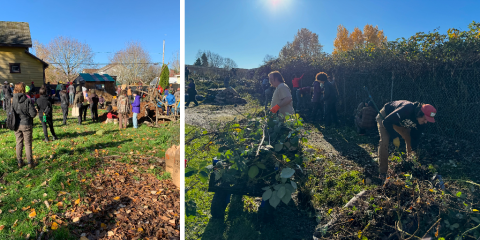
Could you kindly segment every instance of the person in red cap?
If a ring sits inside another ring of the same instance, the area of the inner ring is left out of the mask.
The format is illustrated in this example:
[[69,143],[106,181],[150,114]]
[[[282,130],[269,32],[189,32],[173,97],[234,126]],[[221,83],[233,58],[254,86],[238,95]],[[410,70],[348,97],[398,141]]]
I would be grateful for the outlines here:
[[416,148],[419,142],[421,136],[425,128],[426,123],[430,122],[433,123],[435,122],[436,109],[431,105],[418,102],[412,102],[405,100],[400,100],[387,103],[385,105],[380,111],[376,118],[380,136],[378,152],[380,178],[385,181],[388,168],[388,158],[389,154],[388,149],[390,137],[394,138],[393,143],[398,148],[400,144],[399,137],[401,137],[405,140],[407,151],[407,155],[410,155]]

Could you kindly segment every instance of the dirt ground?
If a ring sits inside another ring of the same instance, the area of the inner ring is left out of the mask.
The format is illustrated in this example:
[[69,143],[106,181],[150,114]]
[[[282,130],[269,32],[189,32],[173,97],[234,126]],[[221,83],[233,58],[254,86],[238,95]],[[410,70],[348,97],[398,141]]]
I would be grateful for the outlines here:
[[[219,123],[233,120],[236,116],[238,119],[243,117],[241,114],[254,113],[256,109],[249,105],[237,105],[235,108],[235,105],[215,105],[201,104],[198,106],[193,106],[185,108],[185,113],[187,117],[185,119],[186,124],[192,125],[200,127],[207,129],[211,129],[216,127],[214,125]],[[262,108],[258,106],[257,112],[262,110]]]

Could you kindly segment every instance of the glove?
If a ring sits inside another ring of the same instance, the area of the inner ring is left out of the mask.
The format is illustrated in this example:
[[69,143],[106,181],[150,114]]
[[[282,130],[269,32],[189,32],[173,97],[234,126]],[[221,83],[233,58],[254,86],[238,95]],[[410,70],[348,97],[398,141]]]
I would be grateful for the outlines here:
[[393,142],[393,144],[396,145],[394,146],[398,148],[400,146],[400,142],[399,137],[398,137],[394,139]]
[[273,113],[277,113],[280,108],[280,107],[278,104],[276,105],[269,110]]

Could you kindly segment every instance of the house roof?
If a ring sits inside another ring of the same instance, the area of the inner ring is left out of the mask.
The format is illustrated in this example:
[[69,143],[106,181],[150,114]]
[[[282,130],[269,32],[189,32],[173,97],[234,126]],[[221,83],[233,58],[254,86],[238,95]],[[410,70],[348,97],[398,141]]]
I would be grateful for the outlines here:
[[95,82],[99,81],[100,82],[114,82],[115,80],[111,78],[108,74],[104,74],[102,75],[98,74],[80,73],[76,80],[79,81],[91,82]]
[[41,59],[37,57],[31,53],[27,50],[25,50],[25,53],[30,56],[38,60],[42,63],[43,63],[45,69],[46,68],[50,65]]
[[19,47],[32,47],[32,43],[29,26],[28,22],[16,22],[0,21],[0,46]]
[[100,69],[83,69],[82,73],[95,73]]

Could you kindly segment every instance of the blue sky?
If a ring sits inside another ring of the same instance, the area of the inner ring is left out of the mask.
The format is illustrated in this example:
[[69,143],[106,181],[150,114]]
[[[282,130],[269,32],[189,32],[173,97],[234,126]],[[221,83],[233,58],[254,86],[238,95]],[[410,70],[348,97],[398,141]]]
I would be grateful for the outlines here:
[[240,68],[254,68],[259,66],[266,54],[277,56],[279,51],[287,42],[291,42],[299,29],[306,28],[319,35],[319,42],[324,46],[323,50],[329,53],[333,52],[333,42],[336,36],[337,27],[340,23],[351,32],[356,27],[362,28],[367,24],[378,25],[379,29],[383,29],[389,40],[411,36],[418,32],[429,32],[440,26],[439,32],[444,33],[450,28],[465,30],[473,20],[480,22],[480,1],[423,1],[405,0],[401,1],[385,0],[380,1],[366,0],[321,0],[246,0],[236,1],[214,0],[205,1],[185,0],[185,64],[193,64],[198,50],[209,50],[222,56],[232,58]]
[[66,1],[60,0],[16,0],[8,4],[14,6],[12,10],[3,9],[0,17],[0,21],[16,21],[29,23],[32,40],[38,40],[45,45],[57,36],[68,36],[90,45],[95,54],[94,62],[99,63],[108,63],[109,55],[124,48],[126,43],[130,41],[138,41],[149,52],[153,62],[162,62],[162,50],[163,40],[165,40],[165,62],[169,62],[175,52],[180,51],[180,0],[167,0],[163,1],[151,0],[134,1],[130,0],[70,0]]

